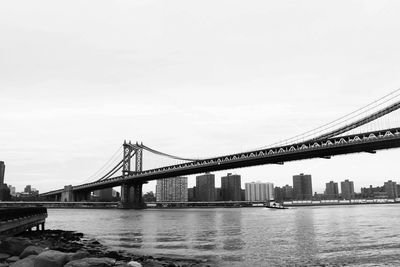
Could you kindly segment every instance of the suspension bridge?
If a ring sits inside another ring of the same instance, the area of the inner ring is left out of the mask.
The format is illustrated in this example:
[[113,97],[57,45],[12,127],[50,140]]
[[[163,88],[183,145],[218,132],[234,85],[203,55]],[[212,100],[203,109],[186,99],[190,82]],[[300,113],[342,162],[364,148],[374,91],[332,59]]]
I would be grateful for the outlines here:
[[[39,195],[47,200],[64,201],[85,201],[89,200],[91,192],[96,190],[121,186],[121,208],[141,208],[145,207],[142,197],[142,185],[150,181],[180,176],[268,164],[284,164],[285,162],[316,158],[323,158],[328,159],[333,156],[361,152],[374,153],[378,150],[389,149],[400,147],[400,88],[371,103],[333,121],[307,132],[271,145],[249,151],[214,157],[200,158],[190,158],[174,156],[151,148],[141,143],[124,142],[122,146],[122,159],[112,165],[100,176],[92,177],[92,181],[74,186],[66,186],[62,189],[52,191]],[[171,159],[180,162],[156,167],[143,168],[145,153]]]

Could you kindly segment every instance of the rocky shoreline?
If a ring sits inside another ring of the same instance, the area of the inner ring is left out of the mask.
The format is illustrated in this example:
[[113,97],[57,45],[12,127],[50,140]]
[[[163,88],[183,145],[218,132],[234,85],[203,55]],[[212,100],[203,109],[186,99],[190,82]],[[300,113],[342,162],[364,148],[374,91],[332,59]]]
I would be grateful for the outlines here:
[[206,260],[201,260],[189,258],[179,258],[140,256],[121,251],[110,250],[95,239],[88,239],[81,233],[69,231],[55,230],[47,230],[45,231],[39,231],[25,232],[17,236],[6,238],[0,241],[0,267],[100,267],[109,267],[113,266],[120,267],[159,267],[163,266],[174,267],[198,267],[215,266]]

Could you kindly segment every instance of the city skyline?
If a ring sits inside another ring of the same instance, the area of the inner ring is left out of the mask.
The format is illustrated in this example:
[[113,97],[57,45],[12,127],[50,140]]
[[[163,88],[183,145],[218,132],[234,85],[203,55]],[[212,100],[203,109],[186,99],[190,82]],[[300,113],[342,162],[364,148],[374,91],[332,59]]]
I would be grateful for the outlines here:
[[[100,1],[93,13],[81,12],[89,7],[83,2],[67,5],[42,1],[0,2],[1,57],[8,60],[0,60],[0,125],[0,159],[7,163],[6,182],[20,188],[28,181],[42,192],[60,188],[67,184],[80,184],[103,166],[124,140],[139,141],[168,153],[189,157],[207,157],[258,148],[307,131],[355,110],[399,87],[400,55],[398,50],[400,39],[396,34],[400,28],[395,7],[400,8],[400,3],[394,2],[390,5],[376,1],[323,3],[310,0],[311,7],[295,2],[265,2],[249,3],[245,8],[237,2],[217,3],[209,10],[200,6],[194,9],[187,3],[173,2],[160,10],[155,3],[128,3],[123,12],[116,3],[110,5]],[[293,173],[313,173],[316,189],[323,191],[325,181],[336,177],[351,178],[358,186],[366,186],[390,179],[397,180],[397,160],[400,150],[396,149],[374,154],[358,154],[288,163],[282,166],[262,166],[240,170],[244,179],[288,183]],[[192,12],[167,17],[163,14],[173,14],[178,8],[186,8]],[[293,18],[300,18],[296,23],[283,23]],[[155,186],[154,182],[144,187],[144,192]],[[104,13],[115,18],[112,25]],[[147,27],[131,28],[138,23]],[[44,10],[41,3],[53,8]],[[281,27],[275,27],[276,22],[282,22]]]

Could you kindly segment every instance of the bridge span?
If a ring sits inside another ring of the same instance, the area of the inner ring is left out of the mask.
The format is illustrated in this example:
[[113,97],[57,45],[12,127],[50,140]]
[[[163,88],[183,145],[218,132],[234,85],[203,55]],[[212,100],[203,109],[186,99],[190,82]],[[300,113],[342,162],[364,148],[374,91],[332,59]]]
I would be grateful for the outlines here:
[[[345,124],[335,129],[328,128],[324,132],[304,139],[297,139],[287,144],[273,146],[256,150],[203,159],[191,159],[174,156],[152,149],[142,144],[127,142],[123,143],[123,159],[105,175],[95,181],[74,186],[66,186],[62,189],[52,191],[39,195],[48,200],[69,202],[76,201],[88,201],[92,191],[96,190],[121,186],[121,208],[141,208],[145,207],[142,197],[142,185],[150,181],[180,176],[225,170],[269,164],[284,164],[285,162],[316,158],[329,158],[333,156],[362,152],[374,153],[378,150],[400,148],[400,127],[378,127],[378,130],[362,131],[358,133],[351,133],[351,131],[378,119],[400,108],[400,100],[392,104],[373,113],[362,117],[350,123],[345,120]],[[143,170],[143,155],[144,151],[171,158],[186,161],[184,163]],[[117,171],[122,171],[122,175],[117,175]]]

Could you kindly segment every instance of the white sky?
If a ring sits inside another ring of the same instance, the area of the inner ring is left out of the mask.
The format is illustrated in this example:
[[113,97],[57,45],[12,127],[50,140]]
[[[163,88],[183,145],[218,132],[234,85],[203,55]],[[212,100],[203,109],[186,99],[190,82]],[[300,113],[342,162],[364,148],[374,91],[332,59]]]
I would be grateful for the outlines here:
[[[148,146],[168,153],[189,157],[213,156],[257,148],[306,131],[344,115],[400,87],[400,1],[369,0],[350,1],[293,0],[275,1],[214,0],[126,1],[81,0],[77,1],[32,1],[6,0],[0,2],[0,159],[6,162],[6,182],[21,191],[27,183],[43,192],[60,188],[67,184],[79,184],[104,164],[124,140],[141,141]],[[292,175],[302,172],[312,174],[314,191],[322,192],[328,180],[354,179],[356,191],[362,186],[381,185],[388,179],[400,181],[398,162],[400,151],[395,149],[374,154],[360,154],[335,157],[331,160],[317,159],[288,163],[282,166],[270,165],[229,171],[242,175],[242,183],[259,180],[273,182],[277,185],[292,184]],[[145,186],[145,191],[154,190],[154,182]],[[226,172],[216,173],[218,186],[220,176]],[[195,185],[192,177],[188,185]]]

